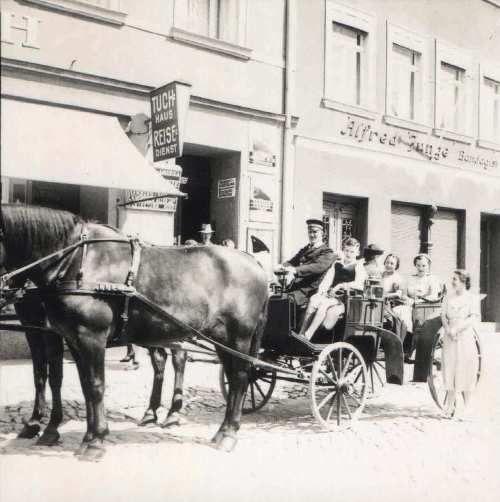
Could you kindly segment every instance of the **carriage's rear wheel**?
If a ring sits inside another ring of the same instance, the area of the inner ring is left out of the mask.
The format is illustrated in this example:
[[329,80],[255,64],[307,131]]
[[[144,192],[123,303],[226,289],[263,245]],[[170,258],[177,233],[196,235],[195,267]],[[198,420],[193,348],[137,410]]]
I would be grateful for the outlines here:
[[[249,382],[243,405],[243,414],[247,414],[252,413],[262,408],[270,400],[276,384],[276,371],[262,368],[252,367],[249,370]],[[223,366],[221,365],[219,376],[219,382],[223,397],[227,401],[229,389],[228,381]]]
[[350,424],[360,416],[364,407],[368,389],[368,374],[364,360],[360,352],[351,344],[344,342],[337,342],[324,348],[313,366],[310,383],[310,393],[311,407],[313,414],[322,427],[331,430]]
[[[444,385],[442,359],[443,335],[439,335],[436,339],[433,346],[431,354],[431,363],[429,367],[428,384],[431,395],[435,403],[440,409],[444,409],[446,402],[446,392]],[[482,358],[480,342],[478,335],[474,331],[474,340],[476,349],[476,353],[478,362],[477,367],[477,377],[476,384],[479,382],[482,368]]]

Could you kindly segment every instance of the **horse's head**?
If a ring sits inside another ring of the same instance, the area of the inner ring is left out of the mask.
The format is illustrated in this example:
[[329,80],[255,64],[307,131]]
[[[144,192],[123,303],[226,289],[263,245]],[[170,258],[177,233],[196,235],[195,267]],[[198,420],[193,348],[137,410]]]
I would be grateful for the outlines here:
[[19,204],[2,204],[1,230],[2,234],[0,241],[0,265],[8,271],[25,265],[65,247],[79,239],[83,221],[77,216],[69,212],[39,207],[26,206]]

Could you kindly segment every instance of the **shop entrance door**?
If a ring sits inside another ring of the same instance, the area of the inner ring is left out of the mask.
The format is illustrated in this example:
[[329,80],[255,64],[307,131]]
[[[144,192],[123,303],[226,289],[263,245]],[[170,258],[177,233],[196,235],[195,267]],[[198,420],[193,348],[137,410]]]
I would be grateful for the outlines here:
[[497,286],[500,282],[500,254],[498,250],[500,246],[500,217],[492,215],[481,215],[481,238],[480,261],[480,292],[487,295],[485,299],[481,302],[482,320],[492,322],[500,322],[500,291]]
[[349,237],[353,237],[360,241],[362,246],[364,245],[364,221],[366,221],[366,205],[362,199],[350,198],[339,195],[325,194],[323,201],[323,218],[325,225],[325,240],[333,251],[341,251],[343,240]]
[[[186,182],[181,187],[182,191],[187,194],[186,198],[180,199],[176,214],[175,233],[177,242],[183,243],[188,239],[200,240],[200,231],[202,224],[210,223],[214,232],[213,239],[214,243],[219,243],[224,239],[232,239],[237,245],[238,227],[238,193],[237,189],[239,178],[240,154],[233,153],[212,152],[207,150],[208,156],[192,155],[187,154],[177,160],[177,164],[183,168],[182,176]],[[219,191],[221,184],[230,185],[234,189]]]

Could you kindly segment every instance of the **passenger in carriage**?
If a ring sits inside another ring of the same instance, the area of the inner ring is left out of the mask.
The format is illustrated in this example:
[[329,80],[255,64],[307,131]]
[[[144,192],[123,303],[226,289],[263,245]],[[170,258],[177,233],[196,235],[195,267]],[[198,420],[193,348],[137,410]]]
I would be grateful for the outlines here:
[[311,295],[316,292],[318,286],[322,276],[325,272],[336,259],[336,255],[323,241],[324,226],[322,220],[318,219],[309,219],[306,221],[308,229],[309,244],[303,248],[293,257],[278,267],[277,271],[286,271],[292,279],[287,291],[294,296],[297,307],[301,308],[306,306]]
[[398,305],[394,305],[392,310],[396,317],[402,320],[406,326],[407,332],[413,332],[412,310],[414,304],[429,302],[435,302],[440,300],[443,292],[441,283],[438,278],[430,273],[431,259],[427,254],[421,253],[415,256],[413,262],[416,269],[416,273],[408,278],[406,290],[402,292],[401,298]]
[[380,278],[381,272],[378,263],[378,257],[384,253],[377,245],[371,244],[364,249],[362,260],[356,260],[360,246],[358,241],[353,238],[347,238],[343,244],[343,258],[332,265],[323,278],[318,288],[318,293],[311,297],[299,334],[311,339],[317,329],[322,325],[329,330],[333,329],[339,318],[345,311],[344,303],[337,297],[337,292],[348,288],[362,290],[366,278]]
[[428,254],[421,253],[414,257],[413,263],[416,269],[416,273],[408,278],[407,289],[407,296],[416,303],[437,301],[441,298],[442,292],[442,287],[438,278],[430,273],[431,259]]
[[389,329],[399,336],[402,343],[406,337],[408,328],[412,324],[411,315],[411,309],[401,307],[406,307],[404,298],[405,294],[404,279],[398,271],[400,264],[400,259],[398,255],[391,253],[386,256],[384,263],[384,271],[382,274],[382,282],[384,290],[384,296],[387,302],[385,317]]

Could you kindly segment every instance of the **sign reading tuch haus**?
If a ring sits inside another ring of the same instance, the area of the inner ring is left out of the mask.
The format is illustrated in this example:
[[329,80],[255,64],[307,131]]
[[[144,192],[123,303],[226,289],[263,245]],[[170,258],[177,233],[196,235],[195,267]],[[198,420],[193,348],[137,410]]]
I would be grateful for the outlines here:
[[433,138],[427,135],[409,131],[404,132],[398,129],[382,127],[375,128],[369,123],[348,117],[346,125],[340,131],[341,136],[352,141],[377,146],[399,152],[403,154],[415,156],[433,161],[464,168],[479,170],[493,174],[500,175],[499,158],[493,151],[479,149],[449,140]]
[[154,90],[151,94],[151,113],[152,135],[153,158],[154,162],[165,160],[176,157],[180,155],[179,132],[177,101],[177,91],[175,81],[164,86]]

